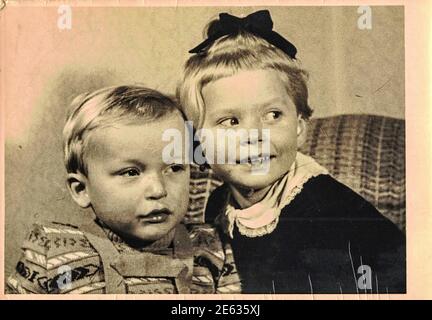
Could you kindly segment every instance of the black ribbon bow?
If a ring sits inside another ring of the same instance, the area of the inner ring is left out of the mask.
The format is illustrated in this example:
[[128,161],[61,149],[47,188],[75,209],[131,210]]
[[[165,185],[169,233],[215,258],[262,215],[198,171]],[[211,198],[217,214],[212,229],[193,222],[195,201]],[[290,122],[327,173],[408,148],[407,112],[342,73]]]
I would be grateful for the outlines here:
[[296,47],[290,42],[276,32],[272,30],[273,24],[270,14],[268,10],[260,10],[249,15],[243,18],[236,17],[227,13],[221,13],[218,20],[211,24],[208,31],[208,38],[197,46],[188,52],[200,54],[204,53],[208,46],[212,44],[216,40],[227,35],[235,35],[242,31],[247,31],[266,40],[266,41],[280,49],[293,59],[294,59],[297,52]]

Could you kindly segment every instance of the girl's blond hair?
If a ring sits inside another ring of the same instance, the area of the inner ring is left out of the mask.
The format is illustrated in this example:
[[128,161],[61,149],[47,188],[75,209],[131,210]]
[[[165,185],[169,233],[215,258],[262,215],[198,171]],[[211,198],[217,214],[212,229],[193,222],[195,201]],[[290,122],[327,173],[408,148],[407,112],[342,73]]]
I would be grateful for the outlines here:
[[266,69],[275,70],[280,76],[289,95],[295,104],[298,114],[306,120],[311,116],[312,110],[308,104],[307,72],[300,67],[300,63],[296,60],[291,58],[281,50],[259,37],[251,33],[242,31],[237,34],[225,36],[218,39],[203,53],[195,54],[188,59],[185,65],[183,78],[177,88],[177,97],[187,118],[193,122],[195,128],[202,128],[206,110],[202,95],[202,90],[206,84],[222,78],[231,76],[242,70],[253,70]]

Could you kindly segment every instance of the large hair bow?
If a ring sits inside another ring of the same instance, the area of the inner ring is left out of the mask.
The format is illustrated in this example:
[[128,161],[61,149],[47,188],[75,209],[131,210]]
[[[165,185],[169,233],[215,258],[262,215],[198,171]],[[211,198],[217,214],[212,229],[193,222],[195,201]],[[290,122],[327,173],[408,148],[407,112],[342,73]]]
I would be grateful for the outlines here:
[[266,40],[266,41],[280,49],[293,59],[294,59],[297,52],[296,47],[290,42],[276,32],[272,30],[273,24],[270,14],[268,10],[260,10],[249,15],[243,18],[236,17],[227,13],[221,13],[219,16],[219,20],[214,21],[210,26],[207,33],[208,34],[208,38],[194,48],[189,51],[189,53],[204,53],[207,48],[216,40],[227,35],[235,35],[242,31],[249,32]]

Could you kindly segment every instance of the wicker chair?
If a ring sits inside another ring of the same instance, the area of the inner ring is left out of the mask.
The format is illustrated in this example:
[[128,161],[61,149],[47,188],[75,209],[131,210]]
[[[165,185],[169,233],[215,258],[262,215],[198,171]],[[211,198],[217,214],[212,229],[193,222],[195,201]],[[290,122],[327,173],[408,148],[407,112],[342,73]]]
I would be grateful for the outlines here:
[[[394,222],[401,230],[405,229],[405,121],[382,116],[364,115],[341,115],[323,118],[313,119],[309,123],[307,140],[300,151],[311,156],[327,169],[339,181],[349,186],[370,202],[385,216]],[[196,166],[192,166],[191,173],[190,198],[189,211],[185,218],[185,223],[202,223],[204,219],[204,210],[209,194],[218,186],[223,183],[214,176],[211,170],[201,172]]]

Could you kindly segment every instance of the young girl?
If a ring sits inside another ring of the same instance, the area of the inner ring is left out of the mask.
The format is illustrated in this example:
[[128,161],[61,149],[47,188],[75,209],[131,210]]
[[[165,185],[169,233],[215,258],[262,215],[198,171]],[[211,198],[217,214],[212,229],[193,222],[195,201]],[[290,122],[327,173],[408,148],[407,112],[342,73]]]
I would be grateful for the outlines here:
[[[217,139],[219,129],[248,130],[257,129],[260,134],[254,137],[239,137],[236,141],[237,155],[245,148],[260,150],[267,142],[269,146],[267,153],[257,152],[252,156],[229,163],[212,163],[211,168],[226,183],[212,193],[206,208],[206,220],[215,220],[231,243],[244,293],[314,293],[405,292],[405,239],[402,233],[367,201],[346,186],[333,179],[326,170],[311,158],[296,151],[306,137],[306,124],[313,111],[308,104],[307,74],[296,60],[297,50],[293,44],[272,30],[273,24],[268,11],[258,11],[242,19],[223,13],[208,25],[206,40],[189,52],[194,55],[186,62],[183,79],[177,93],[185,113],[197,129],[205,129],[214,133],[215,145],[226,142]],[[214,147],[215,159],[225,159],[227,154],[216,156],[223,149]],[[266,174],[257,174],[256,169],[266,164],[268,169]],[[263,134],[265,128],[270,131],[269,138]]]

